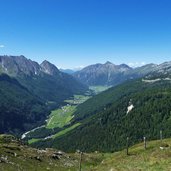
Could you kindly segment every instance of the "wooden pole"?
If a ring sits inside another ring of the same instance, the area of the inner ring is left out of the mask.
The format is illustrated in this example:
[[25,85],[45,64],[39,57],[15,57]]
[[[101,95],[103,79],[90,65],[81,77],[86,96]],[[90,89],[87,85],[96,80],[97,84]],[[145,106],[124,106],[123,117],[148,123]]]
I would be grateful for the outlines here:
[[162,145],[163,134],[162,136],[162,130],[160,130],[160,139]]
[[146,151],[146,137],[144,137],[144,148]]
[[83,170],[82,169],[81,164],[82,160],[82,156],[83,152],[80,152],[80,156],[79,167],[79,171]]
[[129,137],[127,137],[126,150],[126,154],[129,155]]

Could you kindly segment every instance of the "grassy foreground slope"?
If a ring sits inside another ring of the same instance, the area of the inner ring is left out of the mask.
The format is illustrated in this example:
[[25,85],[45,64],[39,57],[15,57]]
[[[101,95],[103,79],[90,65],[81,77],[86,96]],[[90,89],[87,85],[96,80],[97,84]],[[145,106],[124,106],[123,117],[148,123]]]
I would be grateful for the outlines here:
[[[164,139],[162,143],[159,141],[151,141],[147,142],[147,150],[144,149],[144,144],[142,143],[133,146],[129,148],[129,154],[127,157],[125,150],[119,152],[111,153],[83,153],[81,165],[82,171],[171,171],[171,139]],[[0,135],[0,171],[12,171],[16,170],[25,171],[48,171],[46,170],[55,171],[79,171],[80,153],[65,153],[54,149],[50,149],[40,150],[26,146],[22,144],[13,137],[8,135]]]
[[[143,147],[144,147],[143,143],[135,145],[129,149],[129,154],[127,157],[125,150],[121,151],[122,152],[117,152],[113,154],[108,158],[102,161],[102,163],[96,167],[93,171],[170,171],[171,169],[171,139],[167,139],[163,140],[162,145],[161,145],[160,141],[151,141],[147,143],[147,147],[146,151]],[[159,147],[162,146],[168,146],[164,148]]]
[[[0,171],[48,171],[46,170],[53,171],[75,171],[79,170],[79,166],[80,154],[78,153],[69,154],[56,150],[52,149],[48,149],[40,150],[23,145],[22,143],[16,140],[13,136],[7,135],[0,135]],[[104,159],[102,154],[97,154],[93,153],[91,154],[85,154],[83,155],[82,164],[83,171],[87,171],[91,170]]]

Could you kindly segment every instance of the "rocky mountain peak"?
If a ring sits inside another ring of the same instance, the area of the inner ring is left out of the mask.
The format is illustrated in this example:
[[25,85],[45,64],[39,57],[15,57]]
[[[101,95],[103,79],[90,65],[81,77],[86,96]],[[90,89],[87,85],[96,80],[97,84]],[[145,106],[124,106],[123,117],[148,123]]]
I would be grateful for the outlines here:
[[50,75],[54,75],[59,73],[60,72],[57,67],[49,62],[49,61],[46,60],[44,61],[40,64],[42,71]]
[[109,61],[108,61],[103,65],[115,65]]
[[132,69],[132,68],[125,64],[121,64],[118,66],[122,67]]
[[10,75],[17,75],[21,73],[23,73],[27,75],[32,75],[37,74],[35,75],[39,74],[40,68],[39,64],[36,62],[32,61],[21,55],[22,56],[0,56],[0,63],[1,71],[6,73]]
[[122,64],[118,66],[120,71],[123,72],[131,71],[132,69],[132,68],[125,64]]
[[22,55],[20,56],[0,56],[0,71],[7,74],[15,76],[16,75],[24,74],[29,76],[38,75],[43,72],[44,73],[51,75],[54,75],[59,73],[60,72],[57,68],[56,66],[45,60],[45,62],[44,60],[40,66],[37,62],[36,62],[26,58],[26,57]]

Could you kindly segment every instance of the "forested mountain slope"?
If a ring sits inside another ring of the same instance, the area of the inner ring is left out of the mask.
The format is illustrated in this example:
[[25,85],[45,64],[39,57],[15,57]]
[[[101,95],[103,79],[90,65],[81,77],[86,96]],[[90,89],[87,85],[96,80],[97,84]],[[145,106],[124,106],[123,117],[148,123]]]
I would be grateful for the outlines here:
[[80,149],[84,151],[114,151],[122,149],[125,145],[126,141],[125,142],[126,137],[131,137],[131,143],[133,144],[139,141],[144,136],[148,137],[148,139],[158,139],[160,130],[163,130],[164,137],[170,137],[171,135],[170,128],[171,130],[171,85],[171,80],[168,74],[166,78],[145,78],[131,81],[110,89],[90,99],[84,103],[80,105],[75,113],[75,118],[72,123],[79,122],[82,124],[72,131],[68,133],[57,138],[51,142],[51,140],[46,141],[35,144],[35,146],[50,146],[68,151],[75,151],[76,149]]
[[10,76],[3,74],[1,75],[0,76],[0,131],[1,133],[6,132],[10,133],[9,132],[17,134],[23,131],[33,128],[38,122],[42,122],[46,117],[48,114],[48,109],[47,111],[45,104],[39,99],[41,98],[36,97],[26,88],[21,85],[16,79],[8,77]]

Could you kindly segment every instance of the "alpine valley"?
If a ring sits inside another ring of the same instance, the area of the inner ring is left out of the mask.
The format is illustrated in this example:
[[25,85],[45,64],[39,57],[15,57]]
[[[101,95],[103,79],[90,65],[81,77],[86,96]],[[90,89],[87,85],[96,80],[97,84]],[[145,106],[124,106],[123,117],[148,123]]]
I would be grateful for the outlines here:
[[28,59],[23,56],[0,56],[0,95],[0,129],[1,133],[5,132],[6,133],[12,132],[17,134],[35,127],[35,125],[39,124],[45,121],[46,118],[50,112],[51,109],[56,107],[60,105],[67,98],[68,98],[74,94],[86,92],[87,86],[84,85],[77,81],[71,76],[67,74],[60,72],[54,65],[47,61],[43,61],[40,65],[36,62],[32,61]]
[[[75,171],[80,163],[78,162],[83,162],[82,169],[87,171],[104,170],[110,171],[117,170],[146,170],[150,165],[153,170],[157,170],[169,169],[171,150],[170,146],[171,142],[171,107],[171,62],[166,62],[159,65],[155,64],[150,64],[136,68],[132,68],[125,64],[117,65],[107,62],[104,64],[94,64],[74,73],[69,71],[70,75],[60,70],[54,65],[47,61],[43,61],[41,65],[23,56],[0,56],[0,133],[5,135],[0,135],[0,164],[2,163],[3,170],[11,170],[14,168],[22,170],[35,170],[32,166],[34,164],[37,170],[52,170],[59,169],[60,171],[67,170]],[[144,151],[142,141],[144,136],[148,140],[146,152]],[[125,156],[124,150],[126,146],[132,146],[130,150],[130,156]],[[157,162],[156,155],[165,160],[166,164]],[[150,157],[154,159],[152,164],[147,162]],[[160,153],[159,148],[161,147],[167,150]],[[156,141],[160,138],[169,138],[162,141]],[[74,153],[77,152],[84,152],[81,159],[78,157],[83,153]],[[25,167],[26,160],[29,161]],[[129,165],[130,160],[134,161]]]

